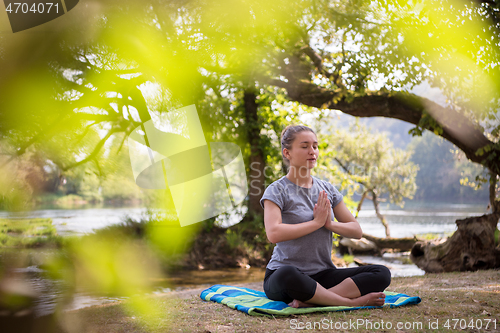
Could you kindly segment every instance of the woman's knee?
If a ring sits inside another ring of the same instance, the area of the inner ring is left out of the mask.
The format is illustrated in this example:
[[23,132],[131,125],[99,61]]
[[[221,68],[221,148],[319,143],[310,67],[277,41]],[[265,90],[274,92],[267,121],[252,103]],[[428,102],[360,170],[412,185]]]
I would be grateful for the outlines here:
[[269,279],[264,284],[264,290],[266,294],[270,299],[283,301],[288,303],[295,299],[302,301],[305,301],[313,297],[316,287],[316,281],[309,277],[293,266],[283,266],[273,272]]
[[293,266],[282,266],[273,273],[273,277],[279,280],[283,286],[287,287],[295,285],[299,279],[299,276],[303,274],[295,267]]
[[381,289],[382,290],[386,289],[390,284],[391,282],[391,273],[389,269],[385,266],[381,265],[374,265],[377,269],[377,279]]
[[359,289],[362,295],[364,295],[373,292],[380,292],[385,290],[389,285],[391,281],[391,275],[390,270],[386,267],[382,265],[370,265],[368,266],[363,266],[363,273],[357,274],[352,277],[353,281],[355,282]]

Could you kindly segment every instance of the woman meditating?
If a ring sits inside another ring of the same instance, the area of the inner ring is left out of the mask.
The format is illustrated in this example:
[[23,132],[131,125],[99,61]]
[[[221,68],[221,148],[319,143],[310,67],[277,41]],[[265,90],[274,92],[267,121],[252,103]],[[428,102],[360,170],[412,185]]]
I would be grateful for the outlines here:
[[352,238],[361,238],[362,232],[358,222],[346,207],[341,193],[330,183],[311,176],[310,172],[315,167],[318,156],[318,143],[316,135],[313,130],[305,126],[288,126],[281,134],[281,147],[284,161],[289,167],[288,174],[268,186],[260,202],[264,209],[264,220],[267,237],[272,243],[276,243],[271,259],[267,266],[264,282],[264,291],[269,299],[287,302],[291,307],[319,306],[380,306],[384,304],[385,295],[382,291],[390,284],[391,278],[390,272],[385,266],[373,265],[350,268],[336,268],[331,259],[333,233]]

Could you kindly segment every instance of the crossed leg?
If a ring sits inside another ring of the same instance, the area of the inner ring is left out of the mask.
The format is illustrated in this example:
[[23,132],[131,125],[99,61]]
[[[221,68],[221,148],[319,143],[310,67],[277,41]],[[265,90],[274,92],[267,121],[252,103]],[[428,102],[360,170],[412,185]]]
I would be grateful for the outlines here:
[[288,305],[296,308],[301,307],[306,307],[318,305],[335,306],[382,306],[385,301],[385,294],[382,292],[372,292],[362,296],[357,286],[351,278],[347,278],[339,284],[334,287],[327,289],[322,286],[317,282],[316,290],[314,296],[308,300],[304,302],[295,299]]
[[382,306],[385,301],[385,295],[382,291],[390,284],[390,272],[386,267],[377,265],[344,269],[328,269],[319,273],[309,276],[301,272],[293,266],[285,266],[275,271],[266,272],[266,276],[264,284],[264,289],[269,298],[284,301],[293,307],[299,307],[319,305],[342,306]]

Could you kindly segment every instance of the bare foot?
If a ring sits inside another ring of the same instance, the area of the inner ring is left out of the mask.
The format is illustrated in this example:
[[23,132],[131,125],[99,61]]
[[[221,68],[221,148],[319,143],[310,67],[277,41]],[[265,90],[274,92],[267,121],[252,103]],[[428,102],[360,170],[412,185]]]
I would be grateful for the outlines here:
[[353,299],[354,302],[356,306],[382,306],[385,302],[385,294],[382,292],[373,292],[357,298]]
[[287,304],[291,307],[296,308],[310,307],[314,307],[315,305],[307,303],[294,299],[291,303]]

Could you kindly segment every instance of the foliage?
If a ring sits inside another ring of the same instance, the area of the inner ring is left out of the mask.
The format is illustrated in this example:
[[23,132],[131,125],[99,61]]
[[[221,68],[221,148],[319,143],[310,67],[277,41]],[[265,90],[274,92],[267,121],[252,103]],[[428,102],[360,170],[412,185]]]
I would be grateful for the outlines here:
[[127,310],[144,316],[148,321],[143,324],[150,326],[158,324],[159,313],[146,299],[144,295],[152,291],[155,279],[162,279],[167,270],[178,258],[186,252],[197,231],[197,226],[180,227],[176,218],[155,210],[148,210],[139,222],[129,218],[124,221],[123,225],[113,225],[82,237],[66,238],[62,250],[52,254],[45,264],[46,274],[52,278],[65,281],[68,293],[84,288],[88,292],[98,295],[128,297],[130,302],[127,306]]
[[498,58],[498,41],[500,36],[498,26],[498,3],[486,1],[431,1],[424,3],[417,3],[397,4],[389,2],[387,8],[393,5],[402,12],[392,12],[394,23],[401,33],[408,51],[415,57],[413,61],[425,69],[423,75],[432,85],[440,88],[448,98],[448,102],[451,107],[472,118],[481,122],[485,131],[491,132],[500,125],[495,115],[498,104],[497,99],[500,81],[498,79],[499,70],[495,64]]
[[[316,107],[335,108],[335,103],[352,103],[362,96],[379,96],[383,101],[426,80],[440,87],[452,102],[454,109],[475,121],[482,121],[484,131],[490,133],[491,143],[477,151],[492,166],[499,132],[496,128],[491,87],[496,85],[498,66],[488,65],[494,63],[498,30],[487,20],[495,20],[495,4],[485,2],[480,4],[453,2],[403,3],[396,1],[340,1],[324,0],[253,2],[220,0],[216,1],[173,1],[168,4],[153,3],[145,7],[130,1],[111,3],[95,12],[87,12],[87,21],[95,24],[81,26],[81,33],[55,33],[49,48],[34,38],[26,38],[26,45],[41,50],[35,60],[24,54],[19,59],[20,49],[5,43],[3,63],[11,65],[12,70],[2,75],[2,110],[16,109],[18,118],[2,112],[2,133],[7,134],[12,147],[7,154],[20,155],[32,148],[43,153],[46,165],[53,163],[68,181],[65,194],[80,192],[91,200],[134,196],[132,183],[127,184],[125,194],[113,189],[106,193],[113,184],[101,184],[103,178],[113,178],[106,161],[114,161],[110,149],[120,150],[127,134],[142,122],[159,117],[177,107],[196,103],[208,141],[231,141],[241,146],[248,169],[250,146],[249,128],[259,128],[258,145],[266,158],[268,179],[276,179],[281,171],[277,136],[288,123],[297,122],[296,116],[307,102],[307,96],[326,98]],[[247,91],[256,92],[260,115],[255,123],[246,118],[241,96]],[[417,134],[426,128],[446,136],[433,114],[423,110],[414,130]],[[22,99],[21,91],[38,98]],[[85,172],[70,171],[85,164]],[[127,179],[126,168],[119,172]],[[399,94],[403,99],[412,94]],[[103,192],[95,193],[100,186]]]
[[[10,188],[10,193],[3,193],[2,208],[8,210],[24,209],[33,207],[33,202],[46,202],[51,201],[56,204],[65,206],[83,202],[122,201],[133,199],[138,200],[147,199],[134,182],[131,170],[127,147],[120,146],[120,136],[109,140],[109,145],[102,151],[102,155],[97,162],[79,165],[64,171],[49,158],[54,158],[42,149],[30,147],[25,154],[10,161],[3,159],[5,172],[1,181],[5,182],[0,188],[4,191]],[[6,142],[4,148],[9,147]]]
[[325,142],[324,148],[320,153],[324,164],[335,165],[337,169],[342,171],[343,176],[351,189],[361,194],[366,191],[373,191],[379,196],[387,195],[392,202],[402,206],[405,198],[412,198],[416,190],[415,179],[419,167],[409,161],[412,153],[393,148],[392,143],[386,138],[385,134],[372,134],[367,127],[356,122],[348,129],[331,130],[331,134],[326,134],[321,136],[320,142]]

